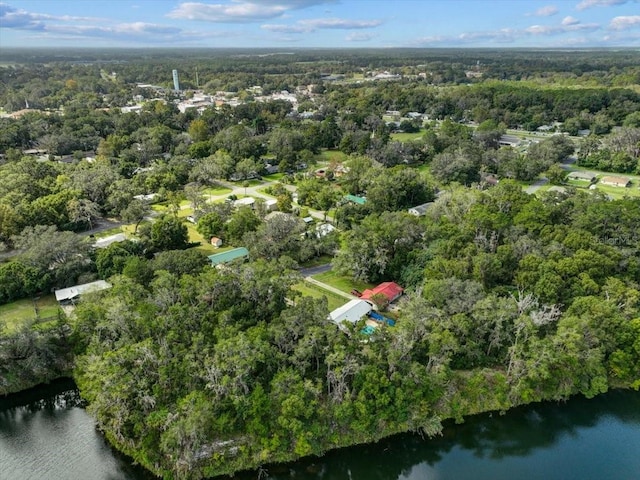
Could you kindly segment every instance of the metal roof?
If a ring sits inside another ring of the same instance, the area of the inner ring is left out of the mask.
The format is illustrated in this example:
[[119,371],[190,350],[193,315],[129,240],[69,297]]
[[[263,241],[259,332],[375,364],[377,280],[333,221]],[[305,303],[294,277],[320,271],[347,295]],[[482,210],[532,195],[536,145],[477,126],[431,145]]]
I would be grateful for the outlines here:
[[111,288],[112,285],[107,282],[103,280],[97,281],[70,287],[54,291],[57,302],[73,299],[85,293],[93,291],[98,291],[106,289]]
[[208,258],[213,266],[217,265],[227,263],[240,258],[245,257],[249,255],[247,248],[241,247],[208,256]]

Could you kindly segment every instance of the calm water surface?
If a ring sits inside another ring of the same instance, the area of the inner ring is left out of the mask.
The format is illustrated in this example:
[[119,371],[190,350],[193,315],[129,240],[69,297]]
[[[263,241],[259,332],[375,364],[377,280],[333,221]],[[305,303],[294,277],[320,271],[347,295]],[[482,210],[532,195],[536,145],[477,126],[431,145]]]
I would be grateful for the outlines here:
[[[486,414],[471,418],[461,425],[447,423],[443,436],[429,440],[408,434],[396,436],[372,445],[354,447],[328,453],[324,457],[283,465],[265,467],[265,473],[247,472],[234,476],[234,480],[256,480],[259,476],[275,480],[456,480],[464,479],[483,480],[541,479],[548,480],[640,480],[640,392],[617,391],[589,400],[578,398],[562,404],[543,404],[516,409],[503,416]],[[73,382],[58,382],[28,393],[0,400],[0,479],[23,480],[146,480],[152,477],[109,448],[84,410]]]

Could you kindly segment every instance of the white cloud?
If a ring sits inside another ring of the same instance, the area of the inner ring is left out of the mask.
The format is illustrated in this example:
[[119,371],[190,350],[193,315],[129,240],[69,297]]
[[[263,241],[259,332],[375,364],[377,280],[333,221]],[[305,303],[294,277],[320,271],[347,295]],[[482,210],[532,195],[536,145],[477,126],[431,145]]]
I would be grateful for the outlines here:
[[231,0],[231,2],[211,4],[196,2],[187,2],[179,4],[174,10],[167,14],[169,18],[204,21],[219,23],[233,23],[256,22],[284,16],[288,11],[306,8],[326,3],[333,3],[333,0]]
[[524,32],[533,35],[557,35],[570,32],[587,31],[594,31],[599,29],[600,25],[593,23],[586,24],[578,23],[565,24],[564,22],[560,25],[533,25],[524,29]]
[[619,16],[615,17],[610,21],[609,28],[615,30],[625,30],[637,27],[640,27],[640,15],[636,15],[632,16]]
[[552,5],[548,5],[538,9],[533,15],[538,16],[545,17],[554,15],[558,13],[558,9],[556,6]]
[[352,32],[345,37],[345,40],[351,42],[363,42],[368,41],[375,37],[373,34],[364,32]]
[[303,26],[290,25],[282,24],[265,24],[260,26],[261,28],[272,32],[283,33],[301,33],[308,32],[310,28]]
[[298,24],[309,27],[313,29],[363,29],[376,27],[382,24],[382,21],[378,20],[352,20],[337,18],[322,18],[318,19],[299,20]]
[[582,0],[579,4],[575,5],[577,10],[583,10],[594,7],[599,7],[597,6],[603,7],[619,5],[625,4],[629,1],[637,1],[635,0]]
[[281,24],[265,24],[260,27],[271,32],[284,33],[304,33],[313,32],[320,29],[342,29],[346,30],[374,28],[382,24],[382,20],[353,20],[337,18],[319,18],[317,19],[310,19],[300,20],[293,25]]
[[5,3],[0,3],[0,24],[3,28],[7,28],[25,30],[44,30],[46,26],[45,20],[52,21],[66,22],[87,21],[98,21],[99,19],[92,17],[84,17],[64,15],[59,16],[46,14],[28,12],[22,9],[18,9]]
[[571,16],[567,16],[562,20],[561,24],[565,26],[574,25],[579,23],[581,22],[577,19]]
[[[513,43],[528,37],[556,37],[573,33],[587,33],[596,31],[602,27],[598,24],[593,23],[583,24],[575,19],[569,17],[560,24],[550,25],[542,25],[536,24],[523,29],[504,28],[499,30],[489,31],[466,32],[458,35],[422,37],[411,43],[415,46],[442,45],[462,45],[482,42],[495,43]],[[582,37],[566,38],[555,38],[553,42],[560,43],[583,43]]]

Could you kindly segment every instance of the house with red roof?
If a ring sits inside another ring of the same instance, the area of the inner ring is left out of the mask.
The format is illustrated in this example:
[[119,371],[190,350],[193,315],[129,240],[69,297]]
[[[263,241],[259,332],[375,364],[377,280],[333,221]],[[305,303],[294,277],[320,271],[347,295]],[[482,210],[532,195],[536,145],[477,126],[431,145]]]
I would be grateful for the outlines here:
[[391,303],[400,297],[403,293],[403,288],[394,282],[384,282],[372,289],[368,289],[363,292],[360,298],[362,300],[374,301],[371,299],[374,297],[378,298],[382,297],[386,299],[387,303]]

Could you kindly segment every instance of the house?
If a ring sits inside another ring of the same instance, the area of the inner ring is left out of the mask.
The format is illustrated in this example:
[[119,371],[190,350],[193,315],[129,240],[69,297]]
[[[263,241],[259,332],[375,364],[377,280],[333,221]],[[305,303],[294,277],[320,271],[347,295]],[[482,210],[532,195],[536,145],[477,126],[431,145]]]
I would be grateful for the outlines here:
[[223,243],[222,239],[221,239],[217,237],[211,237],[210,242],[210,244],[216,248],[217,248],[221,247]]
[[626,177],[609,176],[605,176],[600,179],[599,184],[620,187],[629,187],[631,183],[630,179]]
[[240,247],[216,254],[208,256],[209,261],[210,261],[212,266],[216,266],[225,264],[233,261],[239,259],[243,258],[248,257],[249,253],[245,247]]
[[328,223],[321,223],[316,226],[316,236],[317,238],[321,238],[336,230],[336,229],[332,224]]
[[403,288],[394,282],[385,282],[372,289],[368,289],[363,292],[360,298],[362,300],[372,300],[373,297],[379,295],[383,296],[390,303],[394,302],[397,299],[403,294]]
[[56,300],[60,303],[74,303],[78,297],[86,293],[107,289],[113,286],[104,280],[100,280],[94,282],[78,285],[54,291]]
[[567,177],[568,180],[585,181],[587,181],[591,183],[595,181],[596,177],[594,173],[582,171],[575,171],[568,174]]
[[419,216],[424,216],[429,208],[434,205],[434,202],[429,202],[422,204],[408,209],[408,213],[412,215]]
[[512,135],[502,135],[498,141],[498,144],[501,146],[517,147],[521,144],[521,140],[519,137]]
[[247,206],[253,208],[253,206],[255,202],[255,198],[251,197],[243,197],[245,198],[238,199],[233,202],[233,206],[237,208],[244,206]]
[[114,243],[117,243],[125,241],[126,237],[124,233],[119,233],[121,234],[117,234],[97,239],[93,245],[94,248],[105,248]]
[[367,198],[354,195],[347,195],[343,197],[348,202],[354,203],[359,205],[363,205],[366,203],[366,199]]
[[159,194],[157,193],[152,193],[150,194],[142,194],[133,196],[134,199],[141,200],[147,202],[152,202],[157,199],[159,199]]
[[359,299],[353,299],[342,306],[330,312],[328,319],[339,325],[343,322],[355,323],[372,311],[373,307],[369,302]]

